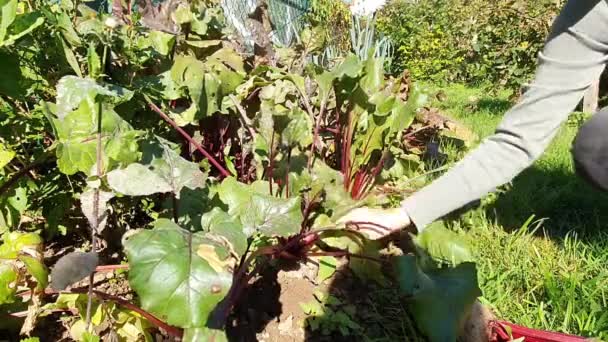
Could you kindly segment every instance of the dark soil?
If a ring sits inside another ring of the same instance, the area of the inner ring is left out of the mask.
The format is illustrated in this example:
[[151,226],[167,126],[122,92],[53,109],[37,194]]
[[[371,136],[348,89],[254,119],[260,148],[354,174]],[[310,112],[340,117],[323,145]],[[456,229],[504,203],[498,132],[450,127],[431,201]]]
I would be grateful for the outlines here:
[[[346,268],[341,267],[332,278],[320,284],[316,283],[316,265],[310,263],[295,265],[280,265],[268,268],[260,278],[256,279],[244,293],[229,322],[228,333],[230,342],[291,342],[314,341],[340,342],[362,340],[364,336],[377,336],[379,341],[390,341],[404,334],[401,322],[410,319],[396,296],[395,289],[387,289],[361,281]],[[322,325],[333,317],[307,315],[300,305],[316,301],[315,295],[320,292],[339,298],[341,305],[331,307],[339,311],[341,307],[350,306],[357,309],[352,320],[360,324],[361,330],[344,335],[336,329],[328,331],[317,330],[312,331],[310,327],[311,320],[315,320]],[[412,330],[411,335],[419,336],[418,331]],[[402,316],[397,322],[392,315]],[[418,338],[410,338],[412,342]]]
[[307,265],[281,265],[282,267],[269,267],[247,288],[229,320],[228,329],[227,329],[230,341],[247,342],[259,341],[270,342],[279,341],[284,342],[303,341],[306,334],[302,324],[296,324],[304,321],[306,316],[300,307],[300,303],[305,303],[314,300],[313,293],[316,288],[308,275],[314,273],[309,270]]

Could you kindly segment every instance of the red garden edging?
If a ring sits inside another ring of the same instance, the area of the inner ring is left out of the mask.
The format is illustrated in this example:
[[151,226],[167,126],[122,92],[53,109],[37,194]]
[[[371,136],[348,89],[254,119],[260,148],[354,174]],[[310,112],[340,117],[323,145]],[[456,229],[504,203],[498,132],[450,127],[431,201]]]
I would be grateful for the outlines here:
[[[493,338],[492,342],[507,342],[519,338],[524,337],[526,342],[580,342],[587,341],[587,339],[582,337],[560,333],[537,330],[502,321],[493,321],[491,324],[493,334]],[[509,330],[511,331],[511,335],[509,334]]]

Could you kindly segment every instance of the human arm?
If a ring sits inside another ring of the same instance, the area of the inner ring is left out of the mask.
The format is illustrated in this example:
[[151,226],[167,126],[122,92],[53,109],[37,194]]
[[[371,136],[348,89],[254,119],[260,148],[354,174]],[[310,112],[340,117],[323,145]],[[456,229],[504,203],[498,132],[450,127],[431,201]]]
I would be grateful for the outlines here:
[[[435,220],[479,198],[510,180],[530,165],[541,155],[558,131],[561,125],[579,102],[584,92],[603,70],[608,49],[606,33],[608,29],[608,5],[604,2],[570,0],[555,23],[543,51],[539,56],[539,64],[533,81],[519,103],[508,112],[494,134],[486,139],[481,144],[441,177],[403,201],[401,208],[403,217],[400,226],[405,227],[412,222],[419,231]],[[368,221],[382,220],[380,214],[376,217],[368,217]],[[354,211],[353,218],[361,214]],[[342,220],[349,221],[348,216]]]

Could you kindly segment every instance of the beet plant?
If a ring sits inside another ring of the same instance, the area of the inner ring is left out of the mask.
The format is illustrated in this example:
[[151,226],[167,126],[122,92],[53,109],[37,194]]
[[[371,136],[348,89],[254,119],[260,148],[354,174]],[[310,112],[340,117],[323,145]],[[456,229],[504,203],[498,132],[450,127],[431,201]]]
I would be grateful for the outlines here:
[[[55,178],[68,180],[44,193],[23,184],[23,174],[8,172],[0,193],[0,203],[8,202],[13,208],[0,214],[5,231],[14,230],[24,213],[15,197],[20,191],[40,199],[39,210],[47,214],[46,226],[58,229],[57,222],[75,205],[87,221],[90,234],[90,252],[69,253],[52,268],[52,287],[58,291],[90,274],[89,291],[71,291],[77,296],[88,295],[85,309],[82,296],[69,299],[82,307],[83,328],[89,331],[99,307],[92,301],[93,295],[131,308],[156,325],[186,341],[224,340],[227,319],[248,285],[273,260],[307,261],[311,258],[348,258],[348,266],[361,278],[386,279],[382,269],[390,262],[379,253],[383,243],[368,237],[388,234],[386,226],[359,228],[357,221],[338,225],[339,218],[356,207],[389,205],[390,198],[375,187],[379,181],[404,178],[404,168],[417,158],[404,149],[404,136],[426,96],[405,77],[386,76],[381,58],[346,55],[329,68],[307,63],[309,56],[319,52],[323,45],[312,27],[304,30],[298,46],[272,48],[273,54],[249,54],[229,35],[219,6],[205,1],[180,2],[168,1],[157,10],[136,12],[115,9],[114,18],[98,14],[83,4],[33,2],[17,16],[16,0],[2,1],[2,26],[13,34],[0,47],[0,53],[10,57],[14,84],[26,89],[12,89],[5,81],[0,85],[3,107],[18,114],[24,104],[33,108],[28,117],[5,117],[4,123],[44,120],[42,130],[51,142],[34,147],[41,160],[33,159],[31,168],[44,166],[43,183]],[[400,285],[423,332],[433,341],[454,340],[463,314],[479,294],[474,265],[450,233],[441,231],[416,237],[417,251],[397,258],[391,279]],[[122,239],[130,287],[135,291],[140,308],[95,290],[93,274],[97,266],[97,256],[120,242],[104,238],[120,219],[119,203],[153,203],[146,219],[127,230]],[[0,265],[0,303],[9,303],[15,299],[17,288],[28,288],[33,302],[43,297],[48,276],[39,255],[21,251],[7,254]],[[15,239],[28,238],[38,247],[41,243],[40,236],[6,232],[1,249],[14,250]],[[3,167],[13,162],[15,140],[2,137]],[[17,35],[11,25],[10,10],[18,20],[31,20],[31,26]],[[58,209],[53,195],[70,187],[64,210]],[[47,39],[53,42],[48,50],[41,48]],[[18,61],[20,54],[29,62]]]

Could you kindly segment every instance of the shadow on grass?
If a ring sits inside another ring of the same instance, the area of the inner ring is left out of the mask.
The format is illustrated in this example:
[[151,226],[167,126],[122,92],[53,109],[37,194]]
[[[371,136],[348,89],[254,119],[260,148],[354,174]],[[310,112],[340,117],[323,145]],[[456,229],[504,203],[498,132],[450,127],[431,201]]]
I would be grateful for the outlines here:
[[550,237],[562,238],[569,232],[574,232],[583,240],[593,240],[595,235],[608,226],[608,194],[595,189],[574,173],[564,168],[548,170],[533,166],[515,178],[510,189],[499,195],[495,202],[485,206],[487,216],[493,218],[503,227],[507,230],[517,230],[532,214],[538,219],[548,220],[543,224],[544,232]]
[[480,112],[487,112],[492,113],[498,116],[502,116],[506,111],[510,109],[513,105],[511,101],[504,99],[489,97],[482,97],[476,104],[476,110]]

